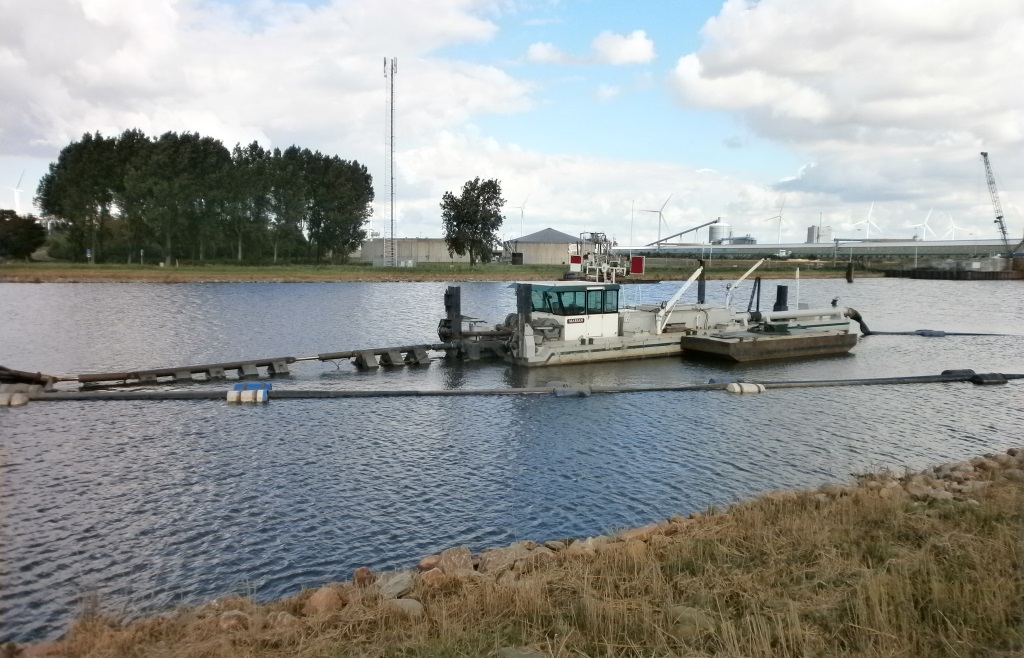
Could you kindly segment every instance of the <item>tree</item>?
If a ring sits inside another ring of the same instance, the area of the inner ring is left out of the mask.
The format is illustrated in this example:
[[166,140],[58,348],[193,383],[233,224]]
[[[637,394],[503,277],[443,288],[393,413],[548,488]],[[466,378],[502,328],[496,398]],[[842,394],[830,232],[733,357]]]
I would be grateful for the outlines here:
[[29,259],[32,253],[44,244],[46,240],[46,229],[31,215],[21,217],[11,210],[0,210],[0,256],[19,259]]
[[270,167],[269,220],[269,227],[273,249],[273,262],[277,264],[279,247],[283,242],[285,246],[300,245],[305,242],[302,229],[307,204],[305,196],[306,190],[304,179],[302,150],[293,145],[283,152],[275,148],[272,154]]
[[446,191],[441,201],[442,217],[445,239],[450,254],[464,255],[468,252],[471,265],[475,265],[476,261],[490,259],[492,247],[499,239],[497,232],[505,218],[501,214],[501,209],[505,202],[501,195],[500,181],[493,179],[483,181],[478,177],[464,184],[461,195],[457,197],[450,191]]
[[345,161],[336,156],[330,157],[317,152],[311,153],[307,150],[303,150],[307,208],[305,228],[310,244],[315,246],[315,254],[317,265],[325,253],[334,253],[342,262],[365,239],[366,233],[364,226],[372,212],[371,203],[374,197],[371,177],[366,167],[355,161]]
[[233,166],[226,174],[229,182],[223,187],[228,199],[225,205],[225,213],[232,232],[237,241],[237,262],[243,262],[243,237],[249,235],[258,235],[267,229],[270,199],[270,160],[271,154],[254,141],[247,146],[236,145],[231,155]]
[[76,261],[84,257],[86,248],[90,249],[94,260],[101,260],[104,240],[109,232],[117,173],[114,138],[104,138],[99,132],[95,134],[85,133],[80,142],[74,142],[64,148],[41,180],[35,199],[45,217],[59,218],[65,223]]

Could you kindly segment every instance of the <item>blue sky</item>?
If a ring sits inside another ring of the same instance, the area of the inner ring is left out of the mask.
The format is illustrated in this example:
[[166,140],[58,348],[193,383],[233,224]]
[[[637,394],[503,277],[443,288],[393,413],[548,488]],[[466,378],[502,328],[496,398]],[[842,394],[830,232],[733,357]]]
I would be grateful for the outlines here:
[[214,0],[41,0],[0,6],[0,172],[0,207],[14,206],[13,184],[24,171],[20,204],[26,211],[39,178],[64,145],[87,131],[196,131],[219,138],[228,146],[255,140],[272,147],[297,144],[366,163],[378,184],[373,229],[385,229],[383,56],[396,56],[396,236],[440,237],[439,198],[475,176],[501,179],[507,202],[504,235],[519,235],[522,201],[522,232],[602,230],[623,242],[650,242],[660,233],[656,215],[634,211],[658,207],[671,195],[660,230],[676,232],[720,215],[738,233],[775,243],[783,198],[782,242],[800,242],[819,217],[838,234],[855,236],[870,208],[883,237],[910,239],[926,217],[938,238],[961,226],[958,237],[996,238],[979,152],[989,150],[1012,235],[1024,233],[1019,203],[1024,190],[1024,90],[1017,67],[1024,58],[1024,5],[1016,0],[990,0],[977,6],[958,0],[659,0],[629,4],[610,0],[349,0],[225,2]]

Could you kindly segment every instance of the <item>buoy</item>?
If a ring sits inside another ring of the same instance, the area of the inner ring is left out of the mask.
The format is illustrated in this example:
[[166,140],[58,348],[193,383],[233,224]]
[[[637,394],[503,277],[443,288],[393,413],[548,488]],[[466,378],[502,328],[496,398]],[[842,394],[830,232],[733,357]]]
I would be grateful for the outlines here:
[[986,373],[982,374],[976,374],[969,380],[976,385],[998,385],[1007,383],[1007,379],[1002,373]]
[[29,398],[27,394],[20,392],[10,394],[10,398],[9,405],[13,407],[22,406],[26,405],[29,401]]
[[227,392],[227,402],[232,403],[265,403],[269,401],[269,391],[272,390],[272,384],[265,382],[236,383],[233,388]]
[[762,393],[765,391],[765,387],[761,384],[740,382],[734,382],[727,385],[726,390],[727,392],[737,394],[743,394]]

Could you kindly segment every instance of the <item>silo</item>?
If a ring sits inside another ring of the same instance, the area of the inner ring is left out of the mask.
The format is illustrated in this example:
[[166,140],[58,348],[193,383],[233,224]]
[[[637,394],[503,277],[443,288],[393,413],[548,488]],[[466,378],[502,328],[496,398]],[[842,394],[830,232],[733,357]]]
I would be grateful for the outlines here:
[[712,244],[720,244],[725,240],[732,237],[732,226],[720,222],[709,227],[709,242]]

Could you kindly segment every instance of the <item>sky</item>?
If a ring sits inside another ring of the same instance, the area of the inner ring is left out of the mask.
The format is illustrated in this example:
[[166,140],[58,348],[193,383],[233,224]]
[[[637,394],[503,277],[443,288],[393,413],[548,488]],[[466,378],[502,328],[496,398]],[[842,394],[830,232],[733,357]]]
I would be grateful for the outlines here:
[[[499,179],[506,199],[501,237],[510,239],[549,227],[571,234],[599,230],[623,245],[642,245],[720,217],[738,235],[751,235],[763,244],[804,242],[810,225],[831,226],[836,237],[993,239],[999,237],[979,152],[988,151],[1011,239],[1024,239],[1024,3],[1019,0],[653,0],[635,3],[605,0],[69,0],[0,0],[0,206],[29,212],[39,180],[64,146],[90,131],[112,136],[134,127],[150,135],[189,131],[217,137],[229,148],[256,141],[269,148],[297,145],[366,164],[373,176],[376,193],[371,229],[388,234],[385,58],[395,58],[395,237],[442,237],[439,200],[475,177]],[[683,237],[688,243],[708,240],[706,228]]]

